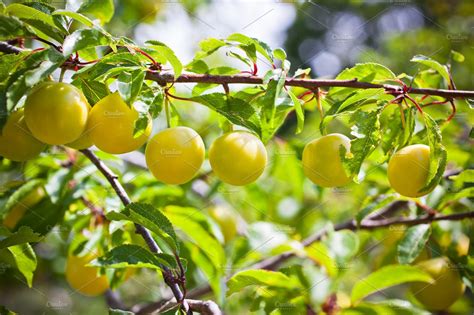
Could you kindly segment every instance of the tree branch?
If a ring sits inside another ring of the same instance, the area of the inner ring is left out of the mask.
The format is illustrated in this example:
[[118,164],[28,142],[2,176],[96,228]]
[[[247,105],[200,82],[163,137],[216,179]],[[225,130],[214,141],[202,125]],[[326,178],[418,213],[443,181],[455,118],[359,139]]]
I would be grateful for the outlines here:
[[[349,220],[336,225],[333,228],[334,232],[347,229],[355,231],[358,230],[371,230],[398,225],[412,226],[422,224],[431,223],[437,221],[456,221],[474,218],[474,211],[435,216],[427,215],[415,218],[384,218],[396,212],[409,205],[407,201],[396,201],[385,208],[370,215],[358,225],[354,219]],[[293,251],[288,251],[278,255],[262,260],[244,269],[256,269],[275,270],[283,263],[289,259],[296,256]],[[302,241],[302,244],[306,247],[320,240],[328,233],[330,229],[325,228],[312,235]],[[210,286],[203,287],[189,291],[187,296],[190,298],[198,298],[212,292]],[[147,309],[151,310],[153,306],[162,305],[170,299],[149,304]]]
[[[130,199],[124,188],[119,181],[117,175],[102,161],[89,149],[81,150],[81,151],[97,168],[105,177],[121,200],[125,206],[131,203]],[[159,253],[159,247],[147,229],[141,225],[135,223],[136,232],[142,236],[151,251],[155,253]],[[166,283],[172,291],[175,298],[178,303],[182,303],[183,310],[188,314],[192,314],[188,304],[184,298],[183,294],[180,289],[177,283]],[[162,266],[162,273],[170,273],[170,270],[166,266]]]
[[[169,83],[203,83],[226,84],[263,84],[263,78],[258,76],[248,75],[222,75],[200,74],[186,73],[175,79],[173,73],[168,73],[149,71],[146,75],[146,79],[155,81],[161,85],[165,85]],[[308,79],[286,78],[285,86],[296,86],[311,89],[322,87],[345,87],[361,89],[371,89],[384,88],[387,93],[398,95],[404,92],[401,86],[385,84],[376,84],[358,81],[356,78],[349,80],[338,80]],[[474,97],[474,91],[437,89],[427,88],[411,88],[408,93],[412,94],[416,94],[440,96],[448,98],[453,98]]]
[[[212,83],[222,85],[226,87],[229,84],[263,84],[263,78],[255,75],[220,75],[202,74],[186,73],[181,75],[176,79],[173,73],[150,70],[146,74],[146,79],[154,81],[163,86],[170,83]],[[285,81],[285,86],[294,86],[301,87],[313,90],[320,87],[344,87],[360,89],[372,89],[383,88],[387,93],[395,95],[403,95],[405,91],[402,86],[386,84],[377,84],[359,81],[355,78],[350,80],[322,79],[287,78]],[[416,94],[438,96],[444,97],[448,99],[474,97],[474,91],[425,88],[409,88],[408,94]],[[17,54],[25,50],[0,41],[0,52],[9,54],[13,53]],[[86,66],[79,64],[72,66],[66,62],[63,67],[67,69],[78,69]]]

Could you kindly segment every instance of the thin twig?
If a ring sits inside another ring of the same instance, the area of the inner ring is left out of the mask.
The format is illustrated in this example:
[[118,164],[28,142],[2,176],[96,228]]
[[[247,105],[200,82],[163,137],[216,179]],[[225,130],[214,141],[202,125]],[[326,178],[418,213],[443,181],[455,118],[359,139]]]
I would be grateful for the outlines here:
[[[97,168],[105,177],[125,206],[131,203],[130,199],[124,188],[119,181],[117,175],[101,160],[89,149],[81,150],[81,151]],[[159,247],[147,229],[141,225],[135,223],[136,232],[142,236],[151,251],[155,253],[159,253]],[[184,296],[177,283],[170,283],[166,282],[172,291],[176,301],[181,302],[183,310],[188,314],[193,314],[184,298]],[[163,275],[169,273],[170,271],[166,266],[162,266]]]
[[[407,201],[396,201],[385,208],[370,215],[358,225],[356,221],[352,219],[336,225],[332,229],[326,228],[319,231],[302,241],[302,244],[307,247],[320,240],[331,230],[338,231],[347,229],[350,230],[373,230],[398,225],[412,226],[422,224],[431,223],[437,221],[456,221],[474,218],[474,211],[444,215],[439,215],[435,216],[427,215],[415,218],[405,218],[401,217],[393,218],[387,218],[392,214],[407,206]],[[280,265],[296,255],[293,251],[288,251],[278,255],[262,260],[244,269],[253,269],[276,270]],[[187,296],[190,298],[198,298],[211,292],[211,288],[208,285],[197,289],[190,290]],[[152,306],[164,305],[168,299],[152,303],[147,306],[147,310],[153,310]]]

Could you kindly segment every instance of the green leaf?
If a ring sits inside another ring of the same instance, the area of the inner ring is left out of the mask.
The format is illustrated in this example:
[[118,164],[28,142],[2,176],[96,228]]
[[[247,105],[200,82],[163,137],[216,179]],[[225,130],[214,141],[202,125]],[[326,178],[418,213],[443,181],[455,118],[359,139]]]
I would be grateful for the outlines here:
[[22,244],[26,243],[35,242],[42,240],[42,238],[39,234],[34,232],[31,228],[23,226],[18,230],[7,236],[0,236],[0,249]]
[[58,27],[51,16],[37,9],[23,4],[13,3],[6,7],[5,12],[9,14],[13,15],[21,19],[33,20],[37,20],[47,24],[54,28]]
[[17,38],[31,36],[31,32],[27,28],[18,18],[11,16],[4,15],[0,14],[0,40],[4,40],[3,41]]
[[430,68],[435,70],[445,79],[448,84],[450,83],[450,76],[448,71],[446,67],[438,62],[430,58],[423,55],[416,55],[409,61],[419,63],[429,67]]
[[215,38],[209,38],[204,40],[203,40],[199,43],[200,51],[198,51],[195,55],[194,60],[202,59],[203,58],[210,55],[216,51],[227,44],[223,41]]
[[64,10],[57,10],[53,12],[53,15],[57,15],[66,16],[78,21],[88,27],[92,27],[94,25],[92,21],[89,18],[82,14],[81,13]]
[[276,48],[278,49],[273,50],[273,56],[277,59],[282,61],[286,59],[287,57],[287,55],[285,51],[281,48]]
[[133,105],[135,100],[140,93],[142,88],[146,73],[142,69],[138,69],[131,72],[123,72],[118,76],[117,85],[119,93],[121,97],[129,106]]
[[9,197],[3,207],[0,211],[0,213],[2,216],[7,213],[16,205],[26,198],[30,193],[44,183],[43,182],[43,181],[38,179],[34,179],[34,180],[29,181],[13,192]]
[[141,203],[131,203],[124,208],[120,213],[112,211],[105,216],[111,220],[128,220],[141,225],[150,230],[165,240],[170,247],[175,251],[178,251],[179,247],[176,235],[173,226],[166,216],[159,210],[149,204]]
[[[23,67],[10,76],[7,84],[6,97],[6,108],[11,111],[16,105],[21,98],[25,95],[25,91],[29,90],[35,85],[41,82],[56,70],[65,60],[64,56],[53,48],[50,48],[43,51],[38,52],[31,56],[24,62]],[[5,104],[0,104],[0,108],[4,108]]]
[[297,120],[297,125],[296,134],[300,133],[303,130],[304,126],[304,111],[301,104],[300,100],[289,90],[287,92],[291,99],[293,103],[293,105],[295,109]]
[[92,262],[91,265],[110,268],[149,268],[159,270],[161,269],[163,265],[170,268],[176,268],[178,267],[174,256],[162,253],[153,253],[142,246],[129,244],[125,244],[114,248],[101,257]]
[[173,50],[163,43],[155,40],[151,40],[146,42],[149,46],[149,47],[153,48],[156,52],[164,57],[171,65],[173,67],[174,77],[179,77],[181,74],[183,66],[182,65],[180,61],[176,56]]
[[[390,70],[384,66],[376,63],[365,63],[361,64],[357,64],[351,68],[347,68],[340,73],[336,78],[338,80],[347,80],[356,79],[361,82],[378,83],[384,83],[387,81],[396,77],[394,73]],[[334,87],[329,89],[328,96],[335,100],[342,100],[348,95],[354,92],[354,88],[338,87]]]
[[465,58],[466,57],[462,54],[456,51],[452,50],[451,51],[451,55],[453,60],[460,63],[464,62]]
[[113,0],[85,0],[80,7],[77,12],[91,15],[96,18],[100,20],[102,24],[109,22],[112,18],[114,14],[114,4]]
[[380,107],[375,110],[368,112],[360,109],[353,113],[350,118],[350,123],[353,123],[351,134],[356,138],[351,141],[350,155],[342,154],[346,152],[341,152],[343,160],[343,164],[349,175],[358,175],[363,162],[378,145],[381,139],[379,117],[384,107]]
[[450,176],[449,179],[453,181],[453,187],[455,191],[459,191],[460,190],[466,185],[468,185],[474,183],[474,169],[467,169],[465,170],[464,170],[460,173],[458,175]]
[[403,125],[401,112],[397,109],[385,120],[381,122],[382,128],[382,141],[381,146],[384,152],[388,155],[390,155],[399,148],[404,147],[409,144],[415,129],[415,122],[416,108],[413,107],[409,108],[403,109],[403,116],[405,120],[405,125]]
[[288,290],[294,290],[299,288],[299,283],[293,278],[291,278],[280,272],[264,270],[246,270],[237,273],[229,279],[227,283],[228,287],[227,296],[234,294],[249,286],[263,286],[273,288],[280,288]]
[[414,226],[407,229],[403,237],[399,242],[397,248],[397,252],[398,260],[400,264],[409,264],[413,262],[418,256],[424,248],[431,234],[431,224],[422,224],[420,225]]
[[358,236],[354,232],[347,230],[332,232],[328,234],[328,238],[324,242],[324,243],[338,261],[339,262],[344,262],[356,255],[359,249],[359,240]]
[[259,53],[272,64],[273,62],[272,51],[270,47],[265,43],[255,38],[251,38],[243,34],[238,33],[234,33],[227,37],[227,41],[239,42],[240,43],[246,45],[251,45],[251,44],[255,45],[256,51]]
[[159,88],[155,86],[150,86],[145,83],[142,87],[142,90],[138,97],[136,102],[144,104],[147,108],[148,113],[150,114],[152,119],[156,118],[162,110],[163,106],[164,99],[164,95],[163,91]]
[[58,203],[53,203],[50,198],[43,198],[41,202],[40,202],[32,208],[28,210],[18,223],[17,226],[26,226],[30,227],[33,231],[41,235],[45,235],[50,232],[51,232],[58,222],[60,222],[64,216],[67,206],[63,204],[61,199]]
[[384,88],[378,89],[369,89],[356,91],[356,92],[344,100],[337,108],[337,113],[346,112],[344,111],[352,110],[366,104],[384,100],[389,101],[394,98],[393,96],[386,94]]
[[118,309],[109,309],[109,310],[108,314],[111,315],[132,315],[135,313],[128,311],[126,311]]
[[[5,306],[1,305],[0,306],[0,314],[3,315],[16,315],[18,314],[6,308]],[[1,2],[0,4],[1,6]]]
[[192,208],[185,208],[174,206],[170,206],[166,207],[166,215],[175,227],[182,231],[203,251],[216,268],[222,269],[225,265],[225,261],[226,259],[224,251],[221,245],[214,236],[209,233],[210,227],[206,217],[200,213],[198,209]]
[[221,93],[211,93],[208,94],[192,97],[191,100],[202,104],[216,111],[228,119],[232,123],[246,127],[251,130],[252,130],[258,134],[261,134],[260,120],[254,108],[248,103],[241,99]]
[[358,301],[369,295],[386,288],[408,282],[424,282],[428,283],[433,280],[430,275],[416,267],[408,265],[388,265],[372,273],[365,278],[357,282],[352,289],[351,298],[353,303]]
[[441,132],[438,125],[434,119],[425,112],[423,116],[424,118],[426,129],[428,141],[430,148],[430,156],[429,175],[427,179],[425,187],[422,188],[421,191],[429,191],[439,183],[443,175],[446,168],[447,162],[447,152],[442,142],[442,137]]
[[109,95],[109,89],[104,83],[93,80],[86,79],[79,76],[71,83],[76,86],[81,90],[88,100],[89,104],[94,105],[103,98]]
[[33,276],[36,269],[37,263],[36,255],[32,248],[28,243],[12,246],[5,249],[0,250],[0,258],[8,265],[15,266],[18,270],[24,277],[27,283],[30,288],[32,287]]
[[75,52],[86,48],[100,46],[107,46],[113,43],[112,39],[109,35],[98,29],[92,28],[94,29],[81,29],[74,32],[70,35],[66,37],[64,41],[63,48],[63,52],[64,56],[68,56]]

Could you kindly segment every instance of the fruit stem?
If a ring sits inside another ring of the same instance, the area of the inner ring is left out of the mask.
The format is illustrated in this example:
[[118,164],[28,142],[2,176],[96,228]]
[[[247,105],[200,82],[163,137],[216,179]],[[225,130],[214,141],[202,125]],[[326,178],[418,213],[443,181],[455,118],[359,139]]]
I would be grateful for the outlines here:
[[167,126],[169,129],[171,126],[171,117],[169,107],[169,100],[167,96],[164,101],[164,106],[166,118]]
[[60,75],[58,80],[59,82],[63,82],[65,71],[66,73],[66,69],[65,68],[61,68]]

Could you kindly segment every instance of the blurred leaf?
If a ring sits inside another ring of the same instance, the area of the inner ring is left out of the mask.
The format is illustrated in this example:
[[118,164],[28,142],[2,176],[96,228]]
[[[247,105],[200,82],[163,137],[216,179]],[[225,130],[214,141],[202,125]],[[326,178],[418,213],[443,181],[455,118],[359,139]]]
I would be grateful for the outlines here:
[[27,226],[31,228],[34,232],[44,235],[52,231],[56,224],[61,221],[67,208],[66,208],[61,199],[59,202],[53,203],[50,198],[46,197],[33,207],[29,209],[16,225],[18,227]]
[[23,226],[18,230],[6,236],[0,236],[0,249],[31,242],[37,242],[43,239],[40,235],[34,232],[31,228]]
[[67,57],[68,56],[75,52],[89,47],[106,46],[113,44],[113,41],[110,35],[104,33],[103,31],[96,28],[90,29],[81,29],[74,32],[66,37],[63,44],[63,55]]
[[101,257],[92,262],[91,265],[109,268],[150,268],[158,270],[161,270],[162,266],[163,265],[170,268],[176,268],[178,267],[174,256],[162,253],[153,253],[142,246],[129,244],[125,244],[114,248]]
[[466,185],[474,183],[474,169],[466,169],[457,175],[453,176],[450,176],[449,179],[453,181],[453,186],[454,190],[458,191],[460,190]]
[[0,211],[0,216],[2,216],[10,211],[13,207],[19,203],[24,199],[34,190],[38,187],[43,184],[43,180],[36,179],[27,182],[16,190],[10,195]]
[[420,224],[422,225],[413,226],[407,229],[403,237],[399,242],[397,248],[397,252],[398,260],[400,264],[409,264],[413,262],[419,255],[423,251],[428,240],[431,234],[431,224]]
[[246,270],[237,273],[233,276],[227,281],[228,287],[227,296],[234,294],[249,286],[259,286],[280,288],[288,290],[294,290],[300,288],[301,290],[299,283],[295,279],[291,278],[280,272],[264,270]]
[[464,62],[465,58],[466,57],[462,54],[454,50],[451,50],[451,55],[454,61],[461,63]]
[[219,301],[223,300],[224,295],[222,278],[226,267],[226,258],[224,250],[222,246],[216,238],[211,233],[211,229],[207,217],[201,213],[198,209],[186,207],[168,206],[165,209],[167,215],[175,227],[184,233],[188,240],[185,244],[191,253],[191,259],[205,274],[211,286]]
[[340,315],[430,315],[431,313],[416,307],[407,301],[403,300],[399,300],[387,299],[388,300],[373,302],[363,302],[355,306],[348,308],[342,309]]
[[109,310],[108,314],[111,315],[132,315],[135,313],[128,311],[126,311],[118,309],[109,309]]
[[209,225],[206,217],[200,213],[198,209],[192,208],[185,208],[174,206],[168,206],[166,209],[166,213],[170,221],[180,230],[185,233],[188,238],[206,253],[206,255],[216,268],[224,268],[226,259],[222,246],[213,235],[209,233]]
[[147,44],[165,58],[171,65],[173,69],[173,73],[175,78],[179,77],[181,74],[183,66],[182,65],[180,61],[176,56],[173,50],[163,43],[155,40],[150,40],[145,43]]
[[448,71],[446,67],[438,62],[430,58],[423,55],[415,55],[410,61],[422,64],[431,68],[435,70],[445,79],[448,84],[450,83],[450,76]]
[[3,315],[15,315],[18,314],[6,308],[5,306],[1,305],[0,306],[0,314]]
[[447,152],[442,142],[442,137],[441,132],[438,125],[434,119],[425,112],[423,116],[425,124],[427,134],[427,138],[430,148],[430,160],[429,175],[426,181],[427,184],[419,191],[429,191],[439,183],[443,175],[446,168],[447,160]]
[[92,27],[94,25],[92,21],[87,17],[80,13],[76,12],[69,11],[65,10],[57,10],[53,12],[53,15],[60,15],[69,17],[75,20],[80,22],[86,26],[88,27]]
[[[335,79],[340,80],[347,80],[356,79],[360,82],[379,83],[383,83],[387,81],[396,77],[394,73],[390,70],[384,66],[376,63],[365,63],[361,64],[357,64],[351,68],[347,68],[337,75]],[[329,89],[329,96],[333,99],[338,100],[342,100],[350,94],[354,92],[355,88],[337,87],[333,87]]]
[[210,55],[216,51],[227,44],[223,41],[218,39],[212,38],[202,40],[199,44],[200,50],[195,55],[194,60],[202,59],[203,58]]
[[324,242],[325,245],[338,261],[338,262],[343,264],[357,254],[359,247],[359,240],[358,236],[354,232],[347,230],[330,232]]
[[100,20],[102,24],[109,22],[113,16],[114,12],[114,4],[113,0],[84,0],[81,5],[77,12],[80,13],[89,14]]
[[358,281],[354,286],[352,290],[351,299],[353,303],[358,301],[369,295],[386,288],[408,282],[429,282],[433,281],[430,275],[421,270],[416,267],[408,265],[388,265],[372,273],[365,278]]
[[18,18],[11,16],[0,14],[0,40],[7,40],[14,39],[20,37],[24,37],[31,36],[31,33]]
[[281,48],[277,48],[273,50],[273,56],[277,59],[278,59],[282,61],[286,59],[287,57],[287,55],[285,51]]
[[355,215],[355,219],[358,226],[359,225],[365,217],[374,212],[377,210],[381,209],[388,205],[394,201],[395,197],[393,195],[383,196],[385,195],[381,196],[370,196],[365,200],[364,201],[362,205],[362,209]]
[[110,220],[128,220],[142,225],[164,239],[173,251],[178,251],[179,247],[176,235],[173,227],[167,217],[159,210],[149,204],[141,203],[131,203],[124,208],[121,212],[110,212],[105,216]]
[[296,134],[300,133],[303,130],[304,126],[304,112],[302,108],[300,100],[289,90],[287,92],[291,99],[293,103],[295,109],[297,120],[297,125]]

